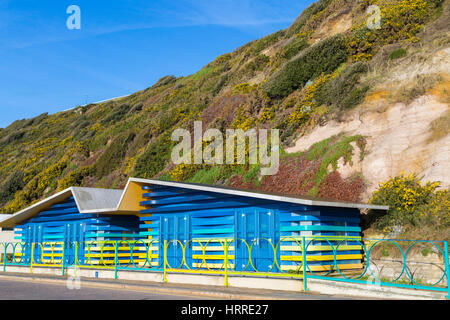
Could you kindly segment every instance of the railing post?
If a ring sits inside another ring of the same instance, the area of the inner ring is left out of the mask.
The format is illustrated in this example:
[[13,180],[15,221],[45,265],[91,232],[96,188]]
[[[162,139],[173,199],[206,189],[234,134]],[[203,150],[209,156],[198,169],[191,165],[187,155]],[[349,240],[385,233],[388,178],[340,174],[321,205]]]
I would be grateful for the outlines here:
[[115,246],[115,279],[118,279],[118,242],[116,239]]
[[164,240],[163,260],[163,266],[164,270],[163,275],[163,281],[164,283],[167,282],[167,276],[166,278],[167,270],[167,240]]
[[304,235],[302,238],[302,253],[303,271],[303,291],[305,292],[309,290],[307,287],[307,278],[306,271],[307,265],[306,267],[307,262],[306,257],[306,243]]
[[65,274],[65,242],[62,242],[62,276],[66,275]]
[[3,272],[7,271],[6,270],[7,256],[7,246],[10,244],[5,243],[4,246],[5,246],[4,251],[3,267]]
[[78,257],[78,242],[76,241],[74,241],[72,247],[73,245],[74,251],[74,273],[75,277],[78,277],[78,268],[79,264]]
[[31,242],[31,250],[30,265],[30,272],[32,275],[33,271],[33,267],[34,253],[34,242]]
[[445,266],[447,282],[447,294],[448,294],[446,298],[449,299],[450,299],[450,273],[449,256],[448,241],[444,241],[444,245],[445,255],[444,257],[445,261]]
[[229,285],[228,280],[228,250],[227,239],[225,239],[224,242],[224,254],[225,272],[225,277],[224,286],[228,286]]

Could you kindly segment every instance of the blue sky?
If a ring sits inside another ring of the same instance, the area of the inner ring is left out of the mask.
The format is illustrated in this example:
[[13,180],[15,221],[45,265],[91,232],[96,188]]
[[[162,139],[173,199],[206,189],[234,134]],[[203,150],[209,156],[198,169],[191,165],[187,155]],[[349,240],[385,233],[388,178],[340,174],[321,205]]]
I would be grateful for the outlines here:
[[[5,127],[16,120],[33,117],[45,112],[53,113],[84,104],[130,94],[153,85],[163,75],[186,76],[195,72],[218,56],[231,51],[244,44],[289,26],[301,12],[313,1],[307,0],[152,0],[116,0],[112,1],[96,0],[0,0],[0,127]],[[81,8],[81,29],[69,30],[65,23],[70,16],[66,11],[71,4]]]

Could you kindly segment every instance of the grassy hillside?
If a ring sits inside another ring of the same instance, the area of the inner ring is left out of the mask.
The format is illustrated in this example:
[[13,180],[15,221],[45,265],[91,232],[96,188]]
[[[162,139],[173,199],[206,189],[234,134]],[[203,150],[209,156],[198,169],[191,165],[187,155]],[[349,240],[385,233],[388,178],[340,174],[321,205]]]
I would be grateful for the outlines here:
[[[308,151],[292,154],[283,154],[279,173],[275,176],[259,177],[259,165],[227,165],[223,166],[191,165],[174,166],[170,160],[171,149],[176,144],[169,139],[172,131],[177,128],[193,129],[194,120],[203,120],[203,129],[214,128],[224,131],[228,128],[279,128],[284,147],[290,145],[293,141],[313,128],[331,119],[338,119],[360,104],[377,81],[369,76],[374,67],[389,63],[400,63],[412,48],[420,48],[427,45],[440,46],[448,45],[448,37],[438,38],[448,32],[448,23],[439,22],[448,7],[447,2],[436,0],[319,0],[304,11],[290,27],[247,44],[230,53],[220,56],[193,75],[177,78],[170,76],[164,77],[151,87],[126,97],[98,104],[93,104],[54,114],[43,114],[35,118],[17,121],[0,131],[0,204],[2,212],[12,213],[69,186],[80,186],[118,188],[123,187],[128,177],[156,178],[214,184],[222,184],[295,194],[306,194],[354,201],[358,201],[365,187],[364,177],[358,173],[344,180],[336,170],[338,161],[352,162],[352,153],[357,152],[364,158],[367,137],[348,135],[344,132],[313,145]],[[383,17],[381,29],[367,29],[367,8],[371,5],[379,5]],[[423,36],[428,28],[434,28],[434,38]],[[388,53],[387,59],[380,59],[380,52]]]

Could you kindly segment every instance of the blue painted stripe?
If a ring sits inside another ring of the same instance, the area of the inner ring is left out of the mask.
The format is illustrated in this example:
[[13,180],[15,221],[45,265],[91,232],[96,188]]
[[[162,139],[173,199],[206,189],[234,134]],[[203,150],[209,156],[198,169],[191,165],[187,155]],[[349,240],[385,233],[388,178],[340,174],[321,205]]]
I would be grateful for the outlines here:
[[280,231],[307,231],[311,230],[330,231],[361,231],[360,227],[353,227],[333,226],[329,226],[315,225],[317,226],[311,225],[299,225],[297,226],[284,226],[280,227]]
[[232,233],[234,232],[234,228],[210,228],[206,229],[201,229],[193,230],[192,233],[195,234],[207,234],[226,233]]

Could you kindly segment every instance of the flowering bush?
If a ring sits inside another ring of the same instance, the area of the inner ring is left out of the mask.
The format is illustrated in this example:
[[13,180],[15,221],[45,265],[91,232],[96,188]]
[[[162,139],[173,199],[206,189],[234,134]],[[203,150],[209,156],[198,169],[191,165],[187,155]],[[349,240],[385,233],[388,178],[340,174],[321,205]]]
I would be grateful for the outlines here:
[[64,157],[58,162],[50,166],[39,174],[32,178],[26,185],[23,190],[16,192],[13,200],[6,205],[3,209],[3,211],[9,213],[13,213],[33,203],[38,200],[41,195],[45,192],[50,191],[55,189],[57,184],[57,179],[61,177],[68,164],[66,156]]
[[379,204],[390,205],[389,213],[375,222],[375,227],[389,233],[394,225],[415,225],[432,224],[436,227],[446,227],[450,226],[450,193],[446,190],[437,190],[440,185],[439,182],[433,182],[429,181],[423,184],[418,176],[412,173],[406,176],[403,172],[400,176],[395,177],[385,182],[381,182],[378,190],[374,192],[369,202],[373,204]]
[[179,165],[178,165],[172,170],[169,173],[171,180],[176,181],[185,181],[190,178],[202,167],[201,165],[191,164],[181,164]]
[[393,43],[399,41],[405,41],[416,42],[420,40],[417,36],[417,34],[428,20],[437,5],[436,1],[424,0],[363,0],[361,3],[362,8],[366,8],[371,5],[375,5],[380,8],[381,18],[381,22],[380,29],[369,29],[365,24],[367,20],[362,20],[360,23],[353,26],[351,35],[347,39],[347,46],[354,61],[369,60],[380,46]]
[[66,176],[60,180],[58,182],[58,190],[60,191],[66,189],[70,187],[80,186],[81,185],[84,178],[94,173],[95,170],[94,170],[93,166],[86,166],[88,167],[83,167],[75,170],[71,172]]
[[328,81],[330,81],[337,76],[337,72],[333,72],[332,74],[326,75],[322,73],[312,84],[305,88],[300,97],[297,101],[293,100],[288,101],[288,103],[293,103],[297,106],[295,112],[291,113],[288,120],[290,124],[295,123],[299,124],[303,123],[308,120],[312,113],[319,107],[316,103],[315,98],[314,100],[316,91]]

